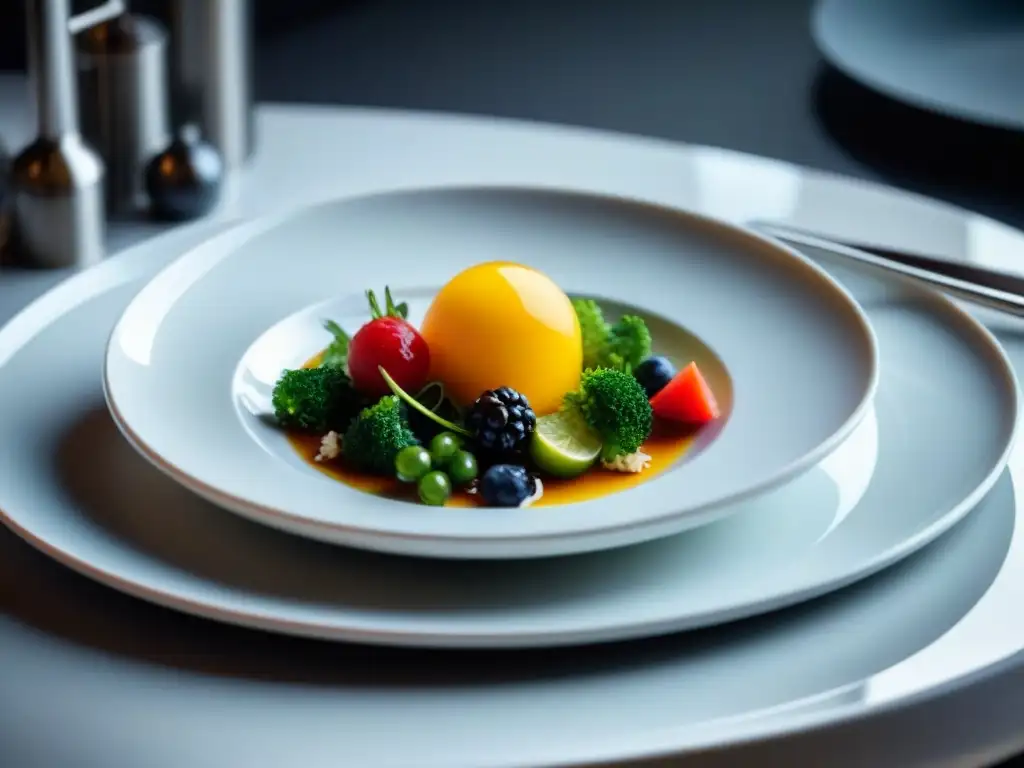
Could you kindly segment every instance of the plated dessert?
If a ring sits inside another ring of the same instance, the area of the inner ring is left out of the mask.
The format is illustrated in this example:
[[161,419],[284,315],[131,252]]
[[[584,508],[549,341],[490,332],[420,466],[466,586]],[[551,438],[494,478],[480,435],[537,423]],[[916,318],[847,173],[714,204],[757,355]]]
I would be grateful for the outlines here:
[[[116,424],[135,448],[178,483],[223,508],[261,524],[329,543],[396,554],[443,558],[537,558],[621,547],[694,529],[736,513],[740,502],[804,474],[837,449],[869,412],[878,380],[877,345],[867,316],[843,287],[803,257],[753,233],[688,213],[624,199],[549,190],[471,187],[398,191],[335,201],[264,220],[180,257],[137,294],[111,333],[103,371],[104,395]],[[489,514],[500,503],[509,514]]]
[[408,321],[408,307],[385,288],[382,302],[373,290],[367,291],[367,321],[352,336],[330,319],[323,323],[331,342],[301,368],[283,371],[270,398],[278,424],[288,432],[290,442],[308,462],[347,485],[372,493],[433,505],[514,507],[559,504],[592,499],[634,486],[674,466],[702,427],[720,417],[716,399],[695,361],[674,361],[654,353],[654,339],[642,317],[633,313],[610,319],[598,301],[584,297],[570,298],[553,280],[533,268],[509,261],[479,263],[455,275],[434,297],[419,328]]

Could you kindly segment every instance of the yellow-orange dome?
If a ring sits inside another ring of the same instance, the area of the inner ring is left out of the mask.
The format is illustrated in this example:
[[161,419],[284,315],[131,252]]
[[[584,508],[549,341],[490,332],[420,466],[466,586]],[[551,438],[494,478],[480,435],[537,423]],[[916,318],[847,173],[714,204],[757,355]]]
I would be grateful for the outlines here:
[[564,395],[578,388],[582,364],[582,347],[579,323],[569,298],[549,277],[529,267],[509,262],[488,262],[468,268],[451,279],[438,293],[427,312],[420,330],[430,349],[431,378],[443,381],[452,398],[464,405],[471,403],[485,390],[508,385],[525,395],[538,416],[558,410]]

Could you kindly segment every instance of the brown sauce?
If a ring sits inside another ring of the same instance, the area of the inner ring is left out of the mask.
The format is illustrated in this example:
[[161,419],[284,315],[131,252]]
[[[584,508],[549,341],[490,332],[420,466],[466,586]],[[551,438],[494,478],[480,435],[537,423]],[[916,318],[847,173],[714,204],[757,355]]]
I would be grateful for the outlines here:
[[[578,477],[567,480],[543,477],[544,494],[534,506],[551,506],[591,500],[635,487],[655,477],[677,463],[693,442],[696,433],[692,431],[681,432],[657,423],[653,432],[640,450],[652,457],[650,464],[642,473],[625,473],[606,470],[596,467]],[[398,482],[396,478],[368,474],[346,466],[343,458],[327,462],[316,462],[315,458],[319,451],[322,436],[290,431],[288,438],[291,445],[311,467],[345,484],[368,493],[409,501],[417,500],[415,485]],[[456,491],[446,505],[459,507],[480,506],[482,502],[477,495]],[[317,367],[322,356],[318,355],[308,361],[304,367]]]

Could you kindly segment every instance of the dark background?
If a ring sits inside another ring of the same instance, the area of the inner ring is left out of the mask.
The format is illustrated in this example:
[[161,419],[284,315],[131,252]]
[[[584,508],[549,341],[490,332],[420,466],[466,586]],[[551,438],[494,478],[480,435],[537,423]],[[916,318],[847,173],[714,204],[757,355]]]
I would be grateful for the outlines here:
[[[893,103],[847,80],[822,62],[809,34],[810,0],[339,0],[256,0],[256,91],[258,100],[409,108],[513,117],[614,130],[741,150],[858,177],[879,180],[952,202],[1024,228],[1021,175],[1024,170],[1024,135],[977,127]],[[24,65],[22,2],[0,0],[0,69],[20,70]],[[162,17],[169,0],[134,0],[133,10]],[[75,0],[78,9],[96,4]]]
[[[968,125],[892,103],[852,83],[823,64],[809,35],[810,0],[341,0],[256,0],[256,92],[259,100],[398,107],[505,116],[616,130],[742,150],[840,173],[879,180],[938,197],[1024,228],[1020,176],[1024,168],[1023,135]],[[6,0],[0,18],[0,68],[17,69],[24,65],[22,2]],[[134,0],[133,10],[162,16],[169,0]],[[93,0],[74,0],[77,8],[93,6]]]

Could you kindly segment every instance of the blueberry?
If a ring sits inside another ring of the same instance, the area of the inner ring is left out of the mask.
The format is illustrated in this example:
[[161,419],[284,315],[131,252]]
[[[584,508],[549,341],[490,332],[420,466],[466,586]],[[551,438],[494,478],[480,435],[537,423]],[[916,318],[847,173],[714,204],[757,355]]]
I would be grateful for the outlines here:
[[480,485],[480,491],[485,502],[490,506],[509,507],[518,507],[531,496],[533,483],[524,467],[508,464],[496,464],[489,468],[483,476]]
[[673,379],[676,373],[674,366],[667,358],[660,356],[647,358],[633,370],[634,376],[644,389],[649,399],[653,397]]

